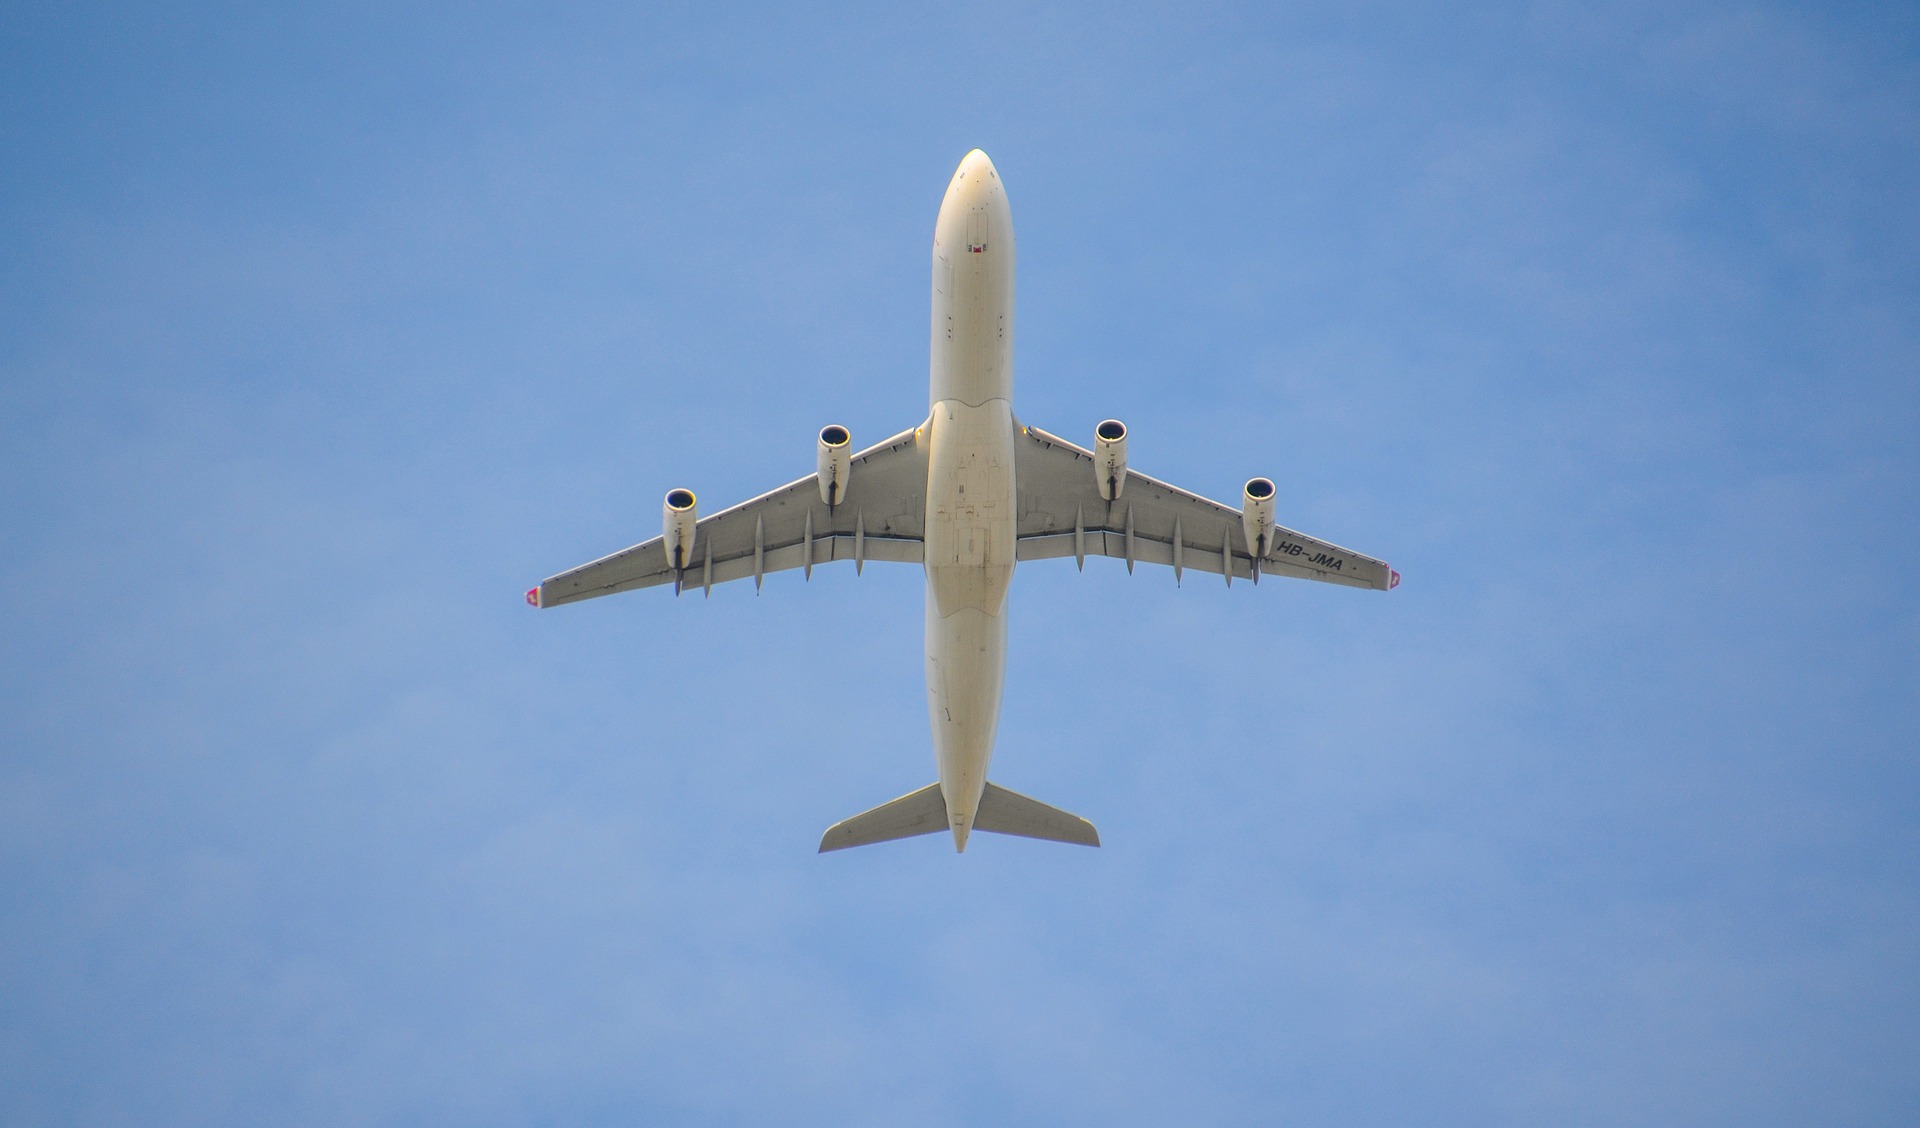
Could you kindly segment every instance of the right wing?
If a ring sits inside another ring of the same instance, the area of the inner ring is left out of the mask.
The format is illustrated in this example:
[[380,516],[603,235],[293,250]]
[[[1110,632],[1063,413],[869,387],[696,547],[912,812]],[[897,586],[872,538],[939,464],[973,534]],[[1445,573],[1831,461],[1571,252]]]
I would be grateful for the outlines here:
[[1399,576],[1384,562],[1279,525],[1269,554],[1256,563],[1248,552],[1239,510],[1128,469],[1117,501],[1102,499],[1092,452],[1033,426],[1016,428],[1016,477],[1019,499],[1017,560],[1103,556],[1154,564],[1221,574],[1228,580],[1274,574],[1383,591],[1396,586]]
[[527,594],[529,603],[544,608],[634,589],[674,583],[710,589],[713,584],[779,571],[837,560],[922,562],[927,468],[924,424],[854,455],[844,497],[831,511],[822,500],[817,476],[811,475],[697,522],[689,566],[675,573],[660,536],[551,577]]

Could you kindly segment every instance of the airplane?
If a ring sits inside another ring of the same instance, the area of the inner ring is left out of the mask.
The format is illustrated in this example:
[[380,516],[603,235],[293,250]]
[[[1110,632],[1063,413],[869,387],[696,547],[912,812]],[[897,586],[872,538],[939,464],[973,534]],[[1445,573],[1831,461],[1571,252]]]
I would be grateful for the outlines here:
[[977,148],[966,155],[952,176],[937,216],[932,257],[930,415],[918,425],[854,454],[848,428],[829,424],[817,434],[816,473],[702,519],[692,490],[675,487],[664,496],[662,535],[551,577],[525,594],[533,607],[547,608],[635,589],[672,584],[676,593],[752,577],[757,591],[767,573],[851,560],[857,575],[867,562],[919,564],[926,577],[925,668],[937,782],[833,825],[822,835],[820,853],[945,831],[963,853],[974,830],[1098,847],[1099,836],[1091,822],[990,782],[988,775],[1005,681],[1007,595],[1018,563],[1072,557],[1083,571],[1089,555],[1171,567],[1177,584],[1187,569],[1259,582],[1264,573],[1383,591],[1397,586],[1400,576],[1384,562],[1276,524],[1276,485],[1264,476],[1246,481],[1238,510],[1139,473],[1127,465],[1127,426],[1113,418],[1096,425],[1090,450],[1018,420],[1012,410],[1015,247],[1008,197],[993,161]]

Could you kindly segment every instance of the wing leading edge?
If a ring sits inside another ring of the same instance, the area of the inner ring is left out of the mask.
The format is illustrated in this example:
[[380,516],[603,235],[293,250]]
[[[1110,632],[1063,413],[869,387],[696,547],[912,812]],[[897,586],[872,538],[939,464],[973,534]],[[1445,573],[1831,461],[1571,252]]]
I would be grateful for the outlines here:
[[[1128,469],[1118,499],[1107,501],[1101,495],[1092,452],[1035,427],[1021,427],[1015,453],[1019,511],[1017,560],[1096,556],[1148,563],[1219,574],[1228,578],[1258,579],[1242,530],[1241,511]],[[1275,574],[1375,590],[1390,590],[1400,578],[1385,562],[1281,526],[1275,530],[1271,553],[1258,561],[1260,574]]]
[[794,568],[807,568],[837,560],[853,560],[858,568],[867,561],[922,562],[927,458],[924,423],[854,455],[844,497],[831,509],[822,501],[818,478],[813,474],[698,521],[687,567],[677,570],[670,565],[661,535],[549,578],[527,594],[529,602],[544,608],[630,590],[675,583],[702,587]]

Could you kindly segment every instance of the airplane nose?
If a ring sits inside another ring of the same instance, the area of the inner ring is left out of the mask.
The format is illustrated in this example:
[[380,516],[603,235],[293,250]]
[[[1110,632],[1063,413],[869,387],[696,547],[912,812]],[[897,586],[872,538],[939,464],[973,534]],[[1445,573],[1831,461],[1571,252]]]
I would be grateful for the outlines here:
[[964,195],[976,201],[992,194],[998,183],[997,170],[989,157],[981,150],[977,148],[966,154],[956,171],[955,180]]
[[991,206],[1001,188],[996,168],[990,158],[981,150],[976,148],[965,155],[955,172],[952,183],[950,201],[964,212]]
[[1000,252],[1000,260],[1011,266],[1012,241],[1005,192],[992,161],[982,150],[974,149],[966,154],[955,171],[943,201],[936,229],[936,248],[945,248],[948,254],[988,254],[990,247]]

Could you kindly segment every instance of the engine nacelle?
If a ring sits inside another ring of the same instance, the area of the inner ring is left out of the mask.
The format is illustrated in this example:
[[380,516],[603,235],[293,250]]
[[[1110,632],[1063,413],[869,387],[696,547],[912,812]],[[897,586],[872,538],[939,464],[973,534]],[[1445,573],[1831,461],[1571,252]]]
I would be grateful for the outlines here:
[[684,569],[692,564],[697,521],[696,497],[689,489],[673,489],[666,494],[663,507],[663,535],[668,565],[676,569]]
[[845,496],[851,468],[850,433],[847,428],[837,425],[828,425],[821,430],[818,437],[817,470],[820,493],[824,502],[830,507],[837,505]]
[[1126,448],[1127,428],[1118,419],[1107,419],[1098,424],[1095,435],[1094,457],[1097,482],[1102,498],[1111,501],[1118,499],[1123,489],[1126,473]]
[[1243,526],[1248,551],[1256,561],[1267,557],[1273,546],[1273,534],[1276,527],[1275,484],[1269,479],[1257,477],[1248,481],[1243,490],[1243,504],[1242,508]]

